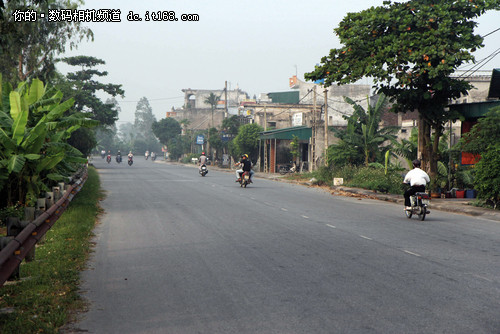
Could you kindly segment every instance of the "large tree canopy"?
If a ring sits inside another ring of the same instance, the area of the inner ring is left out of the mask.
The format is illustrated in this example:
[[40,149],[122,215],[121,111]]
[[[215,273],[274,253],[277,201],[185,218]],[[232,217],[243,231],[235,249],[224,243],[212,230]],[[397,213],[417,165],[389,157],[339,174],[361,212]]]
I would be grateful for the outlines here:
[[153,123],[152,128],[154,135],[158,138],[161,143],[166,145],[169,140],[174,139],[177,135],[181,134],[181,127],[178,121],[172,118],[165,118]]
[[103,83],[98,81],[93,77],[105,77],[108,73],[105,71],[100,71],[94,68],[99,65],[104,65],[106,61],[90,56],[76,56],[60,59],[64,62],[72,66],[78,66],[82,69],[78,71],[69,73],[58,83],[58,87],[62,90],[65,96],[73,97],[75,101],[75,109],[80,112],[87,112],[91,114],[93,119],[100,121],[102,125],[113,125],[118,118],[118,110],[115,103],[105,103],[95,94],[99,91],[104,92],[113,97],[120,96],[124,97],[124,91],[119,84]]
[[[349,13],[334,30],[343,46],[330,52],[312,72],[306,74],[306,78],[312,80],[325,79],[325,85],[352,83],[364,77],[372,77],[378,93],[383,93],[389,97],[394,104],[392,110],[396,112],[419,111],[421,121],[421,151],[423,159],[430,163],[431,173],[436,172],[437,160],[437,147],[444,122],[457,116],[453,114],[445,108],[449,100],[459,97],[471,88],[470,84],[460,78],[449,77],[460,65],[474,60],[472,52],[483,46],[483,37],[473,33],[477,23],[472,21],[487,10],[500,9],[500,0],[460,0],[448,1],[426,0],[413,0],[404,2],[385,1],[383,6],[373,7],[358,13]],[[435,129],[435,141],[431,144],[430,127]]]
[[34,21],[26,22],[16,22],[13,13],[17,10],[33,10],[39,13],[48,13],[49,9],[76,9],[83,4],[83,0],[35,0],[31,1],[17,0],[10,0],[5,2],[5,8],[0,8],[0,71],[6,80],[12,82],[16,80],[21,81],[36,77],[45,79],[54,72],[54,60],[57,54],[63,53],[67,47],[74,48],[84,38],[93,39],[93,34],[91,30],[85,27],[78,21],[56,21],[40,18]]

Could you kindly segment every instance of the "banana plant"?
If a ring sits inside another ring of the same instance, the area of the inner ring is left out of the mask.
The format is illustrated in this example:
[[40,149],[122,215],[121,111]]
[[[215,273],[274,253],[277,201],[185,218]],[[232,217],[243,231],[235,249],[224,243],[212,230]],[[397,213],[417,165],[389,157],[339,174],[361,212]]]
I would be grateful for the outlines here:
[[46,181],[51,180],[60,180],[63,176],[56,172],[58,166],[63,160],[82,163],[86,161],[80,152],[65,142],[72,132],[83,126],[96,126],[98,122],[87,119],[85,115],[79,114],[64,115],[73,106],[74,101],[70,99],[62,102],[62,93],[55,89],[47,89],[41,80],[35,79],[29,84],[22,81],[15,90],[9,83],[2,85],[0,76],[0,191],[7,185],[7,204],[11,206],[15,200],[21,203],[33,202],[42,190],[47,190]]

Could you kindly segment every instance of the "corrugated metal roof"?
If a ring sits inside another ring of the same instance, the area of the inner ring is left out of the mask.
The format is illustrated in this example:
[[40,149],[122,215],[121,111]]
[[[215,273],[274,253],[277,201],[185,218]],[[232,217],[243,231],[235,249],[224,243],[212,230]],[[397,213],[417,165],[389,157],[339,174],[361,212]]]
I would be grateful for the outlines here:
[[289,140],[293,140],[293,135],[298,136],[299,140],[303,140],[308,141],[312,134],[312,128],[305,126],[298,126],[296,127],[291,127],[273,130],[265,131],[260,133],[260,139],[272,139]]
[[298,104],[300,99],[299,92],[300,91],[291,91],[289,92],[279,92],[269,93],[267,94],[270,99],[271,97],[271,99],[273,103],[289,104]]
[[500,98],[500,69],[493,69],[488,96],[488,98]]

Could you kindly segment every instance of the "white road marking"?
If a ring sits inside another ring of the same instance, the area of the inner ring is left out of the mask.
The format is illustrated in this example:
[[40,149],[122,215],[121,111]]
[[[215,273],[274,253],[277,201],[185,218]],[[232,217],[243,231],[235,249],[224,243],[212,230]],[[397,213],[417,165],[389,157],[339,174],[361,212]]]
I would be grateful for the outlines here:
[[336,226],[330,225],[331,224],[327,224],[325,225],[331,228],[336,229]]
[[285,211],[289,211],[287,209],[283,208],[281,208],[281,210],[287,212]]
[[494,282],[493,281],[485,277],[479,275],[473,274],[474,277],[490,282]]
[[359,235],[360,237],[365,239],[368,240],[372,240],[374,239],[361,235]]
[[421,257],[421,255],[407,250],[404,250],[405,253],[419,257]]
[[304,215],[302,215],[303,218],[308,219],[309,219],[309,217]]

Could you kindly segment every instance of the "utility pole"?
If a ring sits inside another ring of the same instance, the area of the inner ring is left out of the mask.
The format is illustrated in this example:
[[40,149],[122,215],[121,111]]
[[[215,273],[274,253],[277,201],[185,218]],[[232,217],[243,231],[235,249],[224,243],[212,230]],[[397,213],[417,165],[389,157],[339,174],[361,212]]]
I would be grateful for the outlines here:
[[317,101],[316,84],[313,88],[313,101],[312,122],[312,126],[311,147],[311,166],[308,170],[313,171],[315,168],[316,154],[316,135],[317,137],[316,128],[316,99]]
[[329,165],[328,164],[327,154],[328,146],[328,110],[327,95],[328,91],[326,87],[325,86],[324,93],[324,108],[325,112],[324,117],[324,138],[325,146],[324,150],[325,162],[325,166]]
[[[265,139],[264,142],[264,173],[268,173],[269,169],[268,168],[268,149],[267,147],[268,143],[268,139]],[[264,107],[264,131],[267,131],[267,110],[265,104]]]

